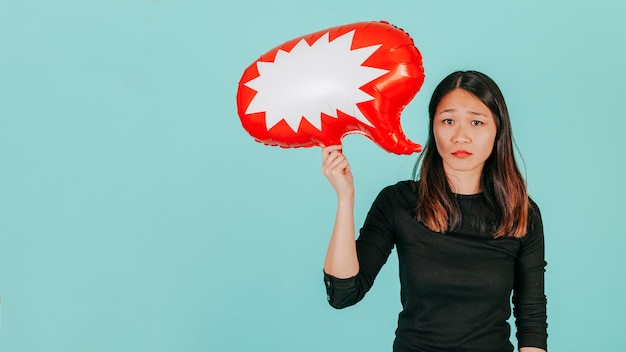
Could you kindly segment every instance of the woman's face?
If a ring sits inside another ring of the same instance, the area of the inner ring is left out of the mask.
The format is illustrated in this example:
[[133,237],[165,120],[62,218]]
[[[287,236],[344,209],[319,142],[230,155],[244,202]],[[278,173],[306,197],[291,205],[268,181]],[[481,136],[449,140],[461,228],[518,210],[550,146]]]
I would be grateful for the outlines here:
[[474,95],[463,89],[457,88],[444,96],[438,104],[433,122],[433,130],[438,152],[442,158],[445,174],[460,176],[471,174],[475,176],[481,174],[485,162],[492,152],[497,130],[495,120],[489,108]]

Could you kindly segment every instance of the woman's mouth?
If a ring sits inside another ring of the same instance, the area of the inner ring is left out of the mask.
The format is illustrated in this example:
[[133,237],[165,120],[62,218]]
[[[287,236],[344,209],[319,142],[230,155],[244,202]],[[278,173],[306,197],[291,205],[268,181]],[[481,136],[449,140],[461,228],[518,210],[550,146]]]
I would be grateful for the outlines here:
[[471,152],[464,150],[458,150],[454,152],[453,151],[452,155],[458,158],[465,158],[471,156],[472,154]]

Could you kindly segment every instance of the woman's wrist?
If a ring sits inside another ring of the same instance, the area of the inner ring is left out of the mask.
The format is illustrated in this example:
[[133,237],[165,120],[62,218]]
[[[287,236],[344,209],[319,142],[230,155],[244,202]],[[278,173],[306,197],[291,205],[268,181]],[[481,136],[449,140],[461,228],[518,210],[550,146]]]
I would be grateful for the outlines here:
[[339,206],[343,206],[341,205],[348,206],[353,206],[354,204],[354,192],[346,192],[342,193],[337,193],[337,198]]

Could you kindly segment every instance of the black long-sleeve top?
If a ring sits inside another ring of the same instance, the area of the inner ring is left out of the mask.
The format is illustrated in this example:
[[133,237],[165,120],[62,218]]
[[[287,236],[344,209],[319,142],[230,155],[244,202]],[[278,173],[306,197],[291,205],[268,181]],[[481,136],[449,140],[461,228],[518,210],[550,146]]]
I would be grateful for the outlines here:
[[403,181],[382,190],[371,207],[356,243],[360,272],[354,277],[343,280],[324,273],[328,300],[331,306],[338,308],[348,307],[360,301],[373,284],[376,276],[395,246],[399,260],[402,310],[399,315],[393,352],[434,352],[447,351],[506,352],[514,349],[510,341],[510,327],[507,321],[511,314],[511,292],[519,347],[536,347],[547,349],[546,297],[544,291],[544,275],[545,269],[543,227],[538,207],[532,200],[528,232],[523,238],[503,237],[494,239],[492,235],[478,228],[473,220],[477,216],[484,216],[481,199],[482,195],[456,195],[462,216],[461,224],[456,230],[444,233],[433,232],[415,219],[416,195],[411,186],[413,181]]

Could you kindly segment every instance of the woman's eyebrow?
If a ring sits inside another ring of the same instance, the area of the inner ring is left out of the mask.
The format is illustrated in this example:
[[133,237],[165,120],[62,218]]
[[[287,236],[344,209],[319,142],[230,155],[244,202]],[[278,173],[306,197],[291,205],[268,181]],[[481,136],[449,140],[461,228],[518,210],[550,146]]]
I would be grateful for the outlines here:
[[469,113],[476,116],[488,117],[489,116],[485,113],[484,113],[477,111],[471,111],[470,109]]
[[440,114],[452,112],[456,112],[457,110],[457,108],[449,108],[442,110],[437,114]]
[[[442,114],[449,113],[458,112],[458,109],[453,107],[449,108],[447,108],[442,110],[438,112],[438,114]],[[479,111],[472,110],[468,110],[467,112],[472,115],[477,116],[488,117],[488,115]]]

